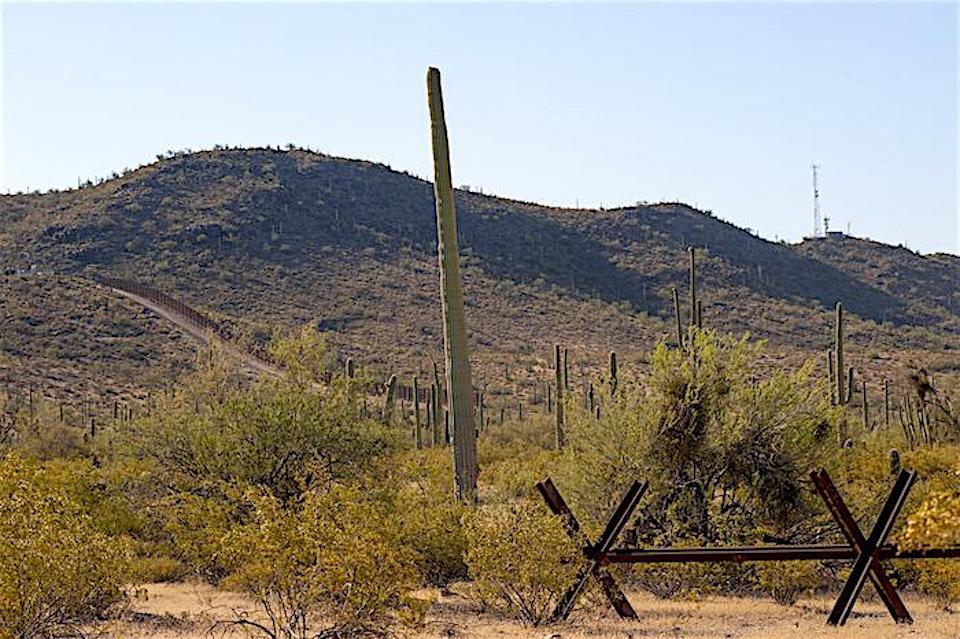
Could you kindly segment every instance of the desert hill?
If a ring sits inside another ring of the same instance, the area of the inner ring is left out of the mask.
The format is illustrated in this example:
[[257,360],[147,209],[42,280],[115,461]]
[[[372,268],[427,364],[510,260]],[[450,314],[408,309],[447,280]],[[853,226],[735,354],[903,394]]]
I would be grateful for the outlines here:
[[[145,311],[135,309],[88,282],[103,274],[153,285],[231,325],[253,343],[263,343],[274,328],[315,321],[328,335],[332,363],[354,356],[378,374],[411,375],[440,357],[441,345],[432,185],[380,164],[332,157],[302,150],[220,150],[177,154],[95,185],[71,191],[0,196],[0,271],[6,300],[0,318],[0,360],[9,377],[91,384],[110,366],[129,393],[140,392],[188,365],[193,342]],[[673,336],[672,286],[686,303],[687,245],[698,247],[698,283],[707,325],[738,333],[748,331],[769,340],[774,363],[821,355],[831,342],[832,306],[839,299],[847,306],[852,355],[869,377],[914,360],[938,370],[957,369],[960,343],[960,257],[922,254],[850,237],[821,238],[796,245],[770,242],[685,204],[657,204],[605,210],[558,209],[460,190],[457,201],[468,318],[480,383],[531,388],[546,378],[547,357],[555,341],[569,345],[576,378],[602,366],[607,350],[617,350],[626,362],[638,359],[655,341]],[[47,354],[61,349],[67,337],[85,345],[60,376]],[[139,340],[100,305],[137,326]],[[97,341],[83,335],[115,336]]]

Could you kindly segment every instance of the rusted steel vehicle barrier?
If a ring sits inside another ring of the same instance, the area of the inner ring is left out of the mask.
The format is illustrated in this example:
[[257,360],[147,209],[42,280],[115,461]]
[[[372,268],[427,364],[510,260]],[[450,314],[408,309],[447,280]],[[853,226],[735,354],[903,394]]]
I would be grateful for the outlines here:
[[901,550],[886,541],[917,476],[916,471],[901,471],[868,536],[863,534],[826,471],[822,469],[810,475],[816,489],[846,539],[848,544],[782,545],[730,547],[633,548],[613,548],[615,541],[626,525],[648,485],[635,481],[627,491],[597,542],[592,545],[581,530],[579,523],[550,479],[539,482],[537,488],[550,509],[565,520],[568,534],[583,545],[583,552],[589,561],[562,597],[551,616],[552,621],[566,620],[590,576],[598,580],[607,599],[621,618],[638,619],[636,613],[607,567],[612,564],[689,562],[693,563],[803,560],[853,560],[853,567],[827,620],[830,625],[844,625],[867,579],[871,581],[895,622],[912,623],[913,619],[879,561],[893,559],[927,559],[960,558],[960,546],[917,550]]

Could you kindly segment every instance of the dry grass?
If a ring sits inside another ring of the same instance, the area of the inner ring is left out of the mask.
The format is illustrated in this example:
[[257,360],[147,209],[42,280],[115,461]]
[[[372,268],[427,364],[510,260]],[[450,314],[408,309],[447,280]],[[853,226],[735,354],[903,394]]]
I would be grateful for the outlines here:
[[[824,623],[833,600],[825,597],[802,600],[797,605],[786,607],[764,599],[721,597],[692,601],[661,601],[643,593],[631,592],[630,597],[640,617],[638,622],[622,622],[611,611],[603,609],[576,611],[570,622],[547,628],[528,628],[485,611],[456,592],[445,594],[430,592],[435,601],[428,614],[424,627],[408,636],[425,638],[442,637],[498,637],[506,639],[557,637],[568,639],[595,637],[647,638],[652,637],[771,639],[790,637],[843,639],[857,637],[880,639],[911,637],[954,639],[960,636],[960,614],[947,612],[933,602],[908,593],[907,604],[917,621],[912,626],[897,626],[891,621],[882,605],[874,599],[859,603],[847,625],[841,629],[830,628]],[[210,633],[210,628],[217,619],[229,619],[235,610],[252,610],[251,603],[242,596],[199,584],[157,584],[147,587],[144,595],[136,599],[122,621],[112,622],[103,628],[106,637],[130,639],[202,639],[246,636],[238,631]]]

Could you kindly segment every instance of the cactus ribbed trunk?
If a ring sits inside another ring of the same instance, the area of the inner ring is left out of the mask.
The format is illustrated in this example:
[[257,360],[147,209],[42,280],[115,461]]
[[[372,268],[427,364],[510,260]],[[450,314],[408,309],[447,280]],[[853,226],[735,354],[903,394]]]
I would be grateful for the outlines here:
[[676,287],[673,287],[672,291],[676,328],[678,346],[682,349],[684,344],[681,313],[679,297],[679,293]]
[[477,428],[478,432],[482,432],[485,427],[485,390],[483,390],[478,392],[477,408],[479,416]]
[[884,379],[884,424],[885,428],[889,428],[890,424],[890,412],[889,389],[889,380]]
[[478,468],[476,452],[476,432],[473,415],[471,374],[457,241],[456,214],[449,156],[448,139],[445,121],[439,69],[429,68],[427,74],[427,86],[431,125],[432,145],[435,174],[434,185],[438,239],[438,258],[440,270],[440,291],[444,329],[444,346],[448,410],[451,416],[454,454],[455,497],[460,501],[476,502]]
[[563,375],[561,355],[561,348],[559,344],[555,346],[555,374],[556,378],[555,387],[556,414],[555,431],[555,445],[558,450],[563,449],[565,441],[564,424],[564,392]]
[[837,396],[837,402],[841,404],[846,403],[846,397],[844,381],[844,376],[845,370],[844,364],[843,341],[843,311],[842,302],[837,302],[835,312],[835,341],[834,350],[836,361],[836,376],[837,384],[836,388]]
[[862,408],[863,426],[865,431],[870,431],[869,414],[867,392],[867,385],[865,380],[861,380],[862,404]]
[[436,384],[432,384],[430,390],[430,394],[428,410],[431,412],[431,443],[434,447],[440,444],[438,409],[438,394]]
[[421,421],[419,395],[419,389],[418,378],[414,375],[413,382],[413,390],[412,388],[414,411],[415,427],[415,436],[414,434],[415,445],[418,450],[422,448],[422,438]]
[[828,357],[828,385],[830,394],[831,404],[834,405],[838,404],[836,394],[837,390],[836,381],[836,375],[834,365],[834,353],[832,349],[828,349],[827,353]]
[[609,364],[610,386],[610,392],[612,396],[616,392],[618,384],[618,375],[617,358],[615,350],[609,353]]
[[392,423],[394,416],[396,404],[396,397],[397,379],[395,374],[392,374],[385,385],[385,401],[383,415],[384,422],[388,424]]
[[689,262],[689,278],[690,300],[690,326],[698,326],[697,317],[698,319],[698,313],[696,289],[696,275],[695,250],[693,246],[688,246]]

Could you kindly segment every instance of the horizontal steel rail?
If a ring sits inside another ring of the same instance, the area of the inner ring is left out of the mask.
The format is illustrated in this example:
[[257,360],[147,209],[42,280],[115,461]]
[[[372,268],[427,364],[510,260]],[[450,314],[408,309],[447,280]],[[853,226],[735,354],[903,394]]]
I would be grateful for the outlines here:
[[[613,549],[602,554],[602,560],[611,563],[674,563],[693,562],[702,563],[763,561],[816,560],[855,560],[859,553],[849,545],[839,544],[821,544],[817,545],[789,545],[722,547],[692,547],[633,549]],[[921,559],[960,558],[960,547],[903,551],[892,545],[886,545],[878,549],[878,558],[882,560],[895,559]]]

